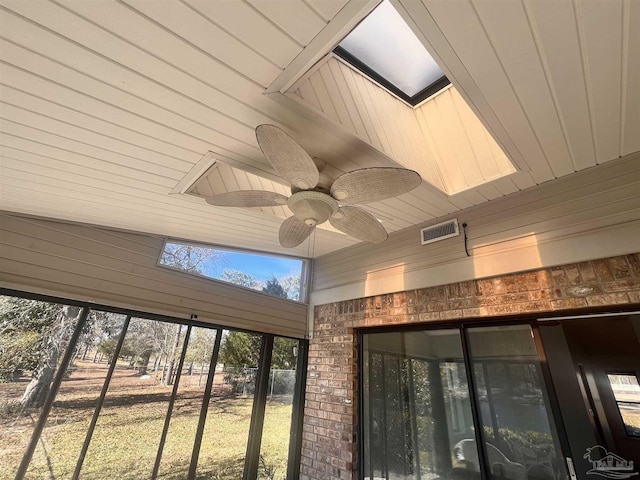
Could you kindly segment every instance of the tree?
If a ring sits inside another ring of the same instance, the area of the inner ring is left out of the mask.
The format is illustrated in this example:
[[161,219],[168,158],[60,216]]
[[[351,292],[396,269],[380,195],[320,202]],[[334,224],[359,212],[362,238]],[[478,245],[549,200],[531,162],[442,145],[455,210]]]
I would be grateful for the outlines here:
[[206,328],[194,328],[191,334],[188,347],[185,358],[185,361],[190,363],[189,370],[191,375],[193,371],[193,365],[196,364],[200,366],[198,385],[201,384],[204,369],[208,364],[212,354],[217,332],[214,330]]
[[[262,337],[259,335],[233,331],[227,334],[221,346],[220,357],[220,361],[226,366],[244,367],[249,366],[253,367],[258,366]],[[293,369],[296,364],[296,354],[293,349],[299,344],[296,340],[288,339],[281,337],[276,337],[274,343],[272,354],[272,359],[271,368],[276,369]]]
[[220,360],[225,366],[246,367],[246,366],[253,367],[258,365],[259,361],[261,340],[261,335],[249,334],[250,333],[232,331],[227,334],[222,343],[219,356]]
[[192,245],[166,242],[161,259],[161,264],[189,272],[194,273],[203,273],[204,269],[206,263],[219,262],[224,259],[224,252],[208,247],[203,247]]
[[261,285],[259,281],[252,275],[244,272],[232,269],[225,269],[222,273],[220,279],[227,282],[247,288],[254,289],[259,289]]
[[286,276],[279,278],[279,283],[282,287],[286,294],[287,298],[294,300],[300,300],[300,293],[301,279],[300,274],[291,274]]
[[271,368],[276,369],[291,370],[296,367],[297,359],[296,360],[297,355],[298,341],[291,339],[281,337],[277,337],[274,341],[272,353],[272,359]]
[[[27,369],[32,371],[32,377],[21,399],[21,405],[31,407],[40,407],[45,401],[61,355],[66,347],[80,313],[80,308],[14,297],[0,297],[0,362],[3,366],[3,371],[8,372],[13,380],[18,370]],[[15,356],[16,346],[22,347],[21,353]]]
[[275,276],[272,276],[267,282],[267,283],[262,289],[263,292],[276,296],[287,298],[287,294]]

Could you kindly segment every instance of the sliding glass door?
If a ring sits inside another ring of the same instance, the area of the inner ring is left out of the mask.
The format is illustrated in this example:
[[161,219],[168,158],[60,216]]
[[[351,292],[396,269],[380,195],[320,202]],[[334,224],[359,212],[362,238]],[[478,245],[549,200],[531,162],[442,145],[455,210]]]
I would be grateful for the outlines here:
[[473,328],[468,329],[469,355],[475,378],[475,392],[478,403],[482,426],[481,430],[485,448],[485,457],[489,466],[487,478],[491,479],[554,480],[561,478],[564,467],[557,434],[551,418],[550,404],[544,384],[540,363],[529,324],[508,326]]
[[459,479],[558,480],[566,478],[562,455],[554,428],[539,361],[529,325],[503,327],[488,327],[373,333],[363,334],[362,387],[363,478],[368,480]]

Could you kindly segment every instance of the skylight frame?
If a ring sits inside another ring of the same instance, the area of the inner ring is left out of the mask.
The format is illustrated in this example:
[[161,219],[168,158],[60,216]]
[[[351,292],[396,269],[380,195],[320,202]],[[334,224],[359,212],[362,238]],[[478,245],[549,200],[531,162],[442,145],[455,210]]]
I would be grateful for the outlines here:
[[[414,107],[446,87],[451,83],[444,73],[438,78],[411,96],[392,81],[387,78],[341,45],[355,31],[377,10],[385,3],[396,13],[399,20],[398,26],[402,28],[407,28],[405,32],[396,31],[395,38],[414,37],[406,39],[411,43],[421,44],[407,23],[401,17],[399,13],[391,3],[387,0],[383,0],[342,39],[333,50],[333,53],[369,78],[383,87],[403,101]],[[429,58],[433,64],[437,65],[427,50],[422,46],[425,56]],[[379,26],[380,20],[377,18],[372,23]],[[385,63],[383,59],[378,59],[381,63]],[[387,34],[393,33],[388,30]],[[365,55],[371,52],[364,52]]]

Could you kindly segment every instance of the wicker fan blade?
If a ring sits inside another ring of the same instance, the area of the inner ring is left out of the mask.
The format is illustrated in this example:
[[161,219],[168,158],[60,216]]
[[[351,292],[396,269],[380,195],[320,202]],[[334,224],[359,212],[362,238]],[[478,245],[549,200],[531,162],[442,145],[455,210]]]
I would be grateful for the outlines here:
[[256,138],[261,149],[267,159],[279,175],[301,190],[308,190],[314,188],[319,180],[319,172],[311,157],[303,148],[281,129],[273,125],[266,124],[256,127]]
[[329,221],[332,226],[346,234],[360,240],[372,243],[382,243],[388,238],[388,234],[384,228],[376,218],[364,210],[356,207],[344,206],[339,209],[338,215],[330,218]]
[[234,191],[212,196],[206,198],[207,203],[215,206],[232,207],[265,207],[286,205],[288,197],[280,194],[268,191],[261,191],[245,190],[243,191]]
[[296,217],[293,216],[286,219],[282,224],[279,231],[279,239],[281,246],[288,248],[292,248],[297,246],[303,242],[307,238],[308,238],[313,231],[315,227],[306,224],[298,220]]
[[368,168],[355,170],[338,177],[331,187],[331,195],[342,204],[360,204],[383,200],[403,194],[415,188],[421,184],[422,180],[419,174],[412,170],[400,168],[381,168]]

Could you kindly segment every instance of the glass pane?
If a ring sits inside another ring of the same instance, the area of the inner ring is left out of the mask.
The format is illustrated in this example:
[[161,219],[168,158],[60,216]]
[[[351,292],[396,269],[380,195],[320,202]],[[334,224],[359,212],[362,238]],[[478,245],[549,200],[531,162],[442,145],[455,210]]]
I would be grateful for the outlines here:
[[466,371],[464,366],[461,340],[458,330],[435,330],[418,332],[401,332],[366,334],[364,338],[363,378],[364,388],[364,479],[384,478],[391,479],[424,479],[429,478],[452,479],[480,479],[477,450],[476,450]]
[[355,29],[340,42],[340,46],[408,96],[412,97],[429,86],[444,75],[442,71],[400,15],[388,1],[384,1],[367,16]]
[[296,301],[304,301],[304,271],[307,263],[303,259],[227,249],[203,245],[186,244],[174,242],[166,242],[159,263],[164,266],[213,279],[219,280],[243,287]]
[[91,311],[83,329],[71,364],[62,382],[39,442],[40,447],[35,452],[29,468],[29,478],[71,478],[75,468],[97,400],[99,396],[109,368],[107,352],[117,341],[126,317],[121,315],[99,311]]
[[478,400],[483,428],[482,433],[485,440],[485,452],[489,466],[489,477],[493,479],[510,479],[514,480],[537,479],[557,480],[566,477],[562,455],[554,426],[550,419],[551,412],[531,329],[527,324],[514,326],[473,328],[468,330],[470,354],[475,376]]
[[286,476],[292,414],[293,397],[295,388],[298,341],[286,338],[276,337],[274,341],[271,364],[269,374],[268,392],[262,436],[258,479],[270,480],[282,478]]
[[[32,434],[35,422],[50,390],[50,387],[81,313],[81,309],[59,304],[0,295],[0,471],[9,478],[14,477]],[[39,443],[33,457],[37,458],[46,456],[49,445],[43,441]],[[55,458],[52,467],[61,472],[60,459]],[[39,479],[43,475],[48,475],[48,470],[35,468]]]
[[635,437],[640,437],[640,386],[638,382],[638,378],[633,374],[608,374],[608,378],[620,413],[625,427],[626,434]]
[[177,480],[186,478],[189,468],[207,378],[209,371],[210,361],[216,338],[216,330],[198,327],[192,327],[179,384],[161,459],[158,478],[165,480]]
[[134,480],[151,476],[166,415],[177,363],[185,328],[181,325],[132,317],[119,356],[114,358],[116,341],[104,348],[107,361],[117,363],[86,456],[81,472],[82,479],[118,478]]
[[262,336],[254,334],[224,330],[218,361],[214,378],[213,388],[202,439],[202,446],[200,451],[197,472],[198,478],[214,478],[218,480],[235,480],[242,478],[250,425]]

